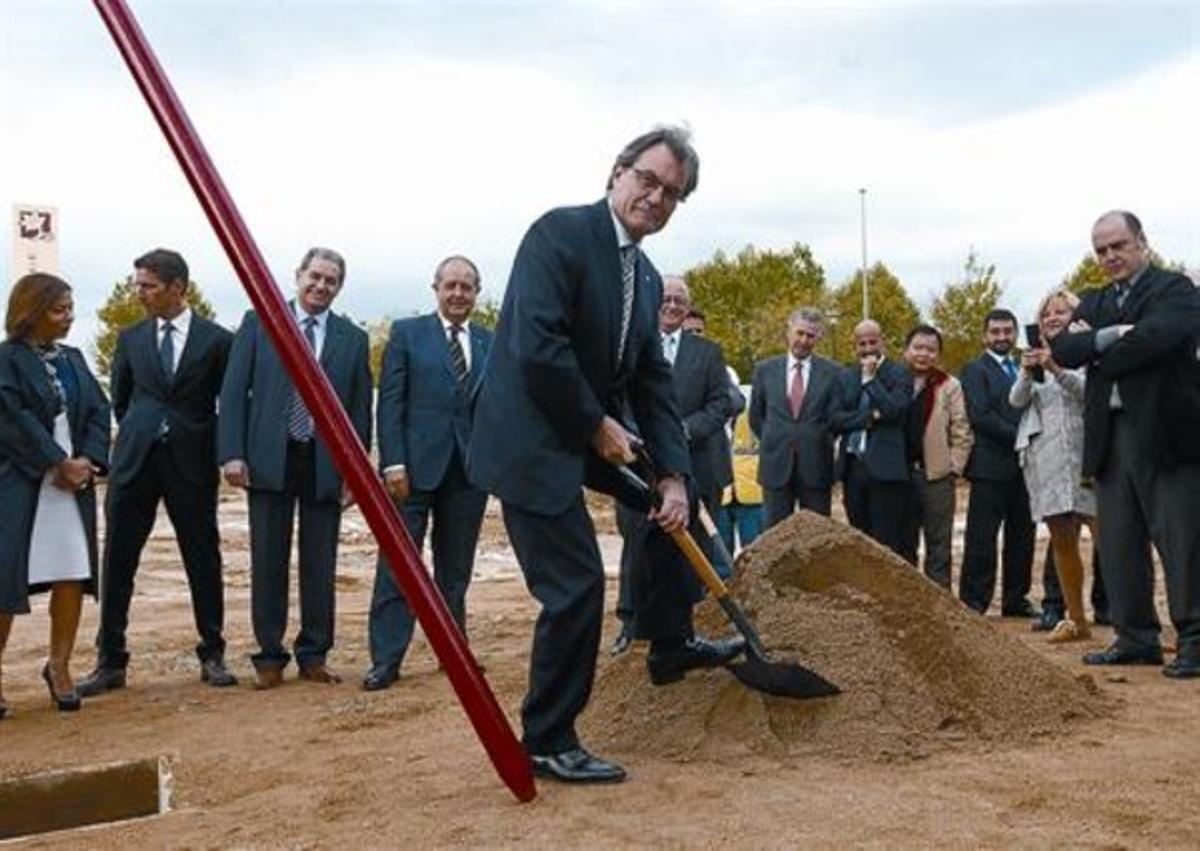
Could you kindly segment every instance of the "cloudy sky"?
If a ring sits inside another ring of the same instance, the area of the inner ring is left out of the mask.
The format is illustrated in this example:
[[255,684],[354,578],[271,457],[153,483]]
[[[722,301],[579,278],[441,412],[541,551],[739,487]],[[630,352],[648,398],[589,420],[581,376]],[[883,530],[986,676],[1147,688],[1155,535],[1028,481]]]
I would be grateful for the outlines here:
[[[702,158],[700,189],[646,248],[663,271],[678,271],[723,251],[808,243],[835,284],[852,274],[860,260],[859,187],[867,187],[868,256],[888,264],[924,307],[974,248],[1006,281],[1008,302],[1024,312],[1084,255],[1094,216],[1116,206],[1140,212],[1155,247],[1166,257],[1200,266],[1200,170],[1197,166],[1200,71],[1200,3],[1193,2],[766,2],[430,2],[378,0],[129,0],[281,285],[289,288],[295,263],[309,244],[334,246],[348,256],[349,278],[339,306],[361,320],[427,309],[432,267],[448,252],[465,252],[480,263],[487,296],[500,297],[515,247],[528,224],[547,207],[598,199],[614,155],[628,139],[657,122],[687,122]],[[0,271],[10,281],[11,204],[43,202],[60,207],[62,273],[76,285],[80,320],[71,340],[84,344],[94,331],[94,311],[137,253],[159,244],[180,249],[225,324],[235,324],[248,302],[91,4],[78,0],[0,0],[0,218],[5,234]]]

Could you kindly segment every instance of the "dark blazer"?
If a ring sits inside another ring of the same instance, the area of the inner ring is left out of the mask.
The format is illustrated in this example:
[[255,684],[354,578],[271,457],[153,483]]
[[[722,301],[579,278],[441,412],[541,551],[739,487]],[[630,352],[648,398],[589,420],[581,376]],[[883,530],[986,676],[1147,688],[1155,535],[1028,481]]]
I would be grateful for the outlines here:
[[764,488],[781,489],[788,486],[796,466],[803,487],[813,489],[830,489],[834,480],[834,450],[830,419],[837,397],[836,385],[839,367],[830,360],[814,355],[799,417],[793,419],[785,386],[787,355],[781,355],[763,361],[756,366],[753,377],[749,414],[749,426],[760,441],[757,480]]
[[619,475],[590,449],[590,440],[605,414],[618,419],[630,414],[649,452],[663,470],[690,475],[690,462],[672,387],[671,367],[662,354],[657,315],[661,300],[661,278],[644,253],[638,252],[635,295],[626,349],[619,361],[622,283],[617,238],[606,199],[592,205],[554,209],[535,222],[523,238],[514,261],[493,346],[478,393],[467,469],[473,481],[498,497],[531,512],[551,516],[564,512],[579,496],[581,485],[607,493],[623,492]]
[[701,494],[715,494],[733,481],[732,458],[724,429],[726,422],[735,414],[730,382],[721,348],[718,344],[693,334],[682,333],[673,369],[673,388],[685,428],[694,478]]
[[1010,481],[1021,476],[1015,445],[1017,429],[1023,411],[1009,404],[1008,397],[1012,383],[1005,371],[990,353],[986,352],[964,366],[960,376],[968,417],[975,439],[965,470],[966,479],[973,481]]
[[[290,378],[254,311],[248,311],[233,341],[221,390],[218,426],[218,463],[239,459],[248,463],[251,489],[284,491],[287,450],[287,417],[294,389]],[[369,368],[368,334],[348,320],[330,312],[319,362],[365,448],[371,446],[372,383]],[[341,479],[320,435],[315,438],[316,498],[324,501],[341,499]]]
[[159,353],[155,318],[149,318],[123,331],[118,338],[111,373],[112,404],[119,430],[113,451],[111,477],[114,484],[127,484],[137,475],[160,434],[161,423],[166,419],[171,437],[168,446],[174,466],[182,479],[197,485],[214,485],[217,479],[216,454],[216,406],[233,336],[229,331],[193,312],[185,345],[172,379],[168,380]]
[[[1109,408],[1113,382],[1117,384],[1123,407],[1122,415],[1134,423],[1143,457],[1161,464],[1200,459],[1194,455],[1200,421],[1199,409],[1178,406],[1196,392],[1187,382],[1196,375],[1197,346],[1200,342],[1200,293],[1189,277],[1150,265],[1131,290],[1119,309],[1114,285],[1086,293],[1073,317],[1087,322],[1093,330],[1076,333],[1062,332],[1051,343],[1055,361],[1070,368],[1085,366],[1089,368],[1084,410],[1085,428],[1083,474],[1090,477],[1102,473],[1108,453],[1113,412]],[[1135,328],[1101,354],[1095,350],[1095,331],[1115,324],[1133,324]]]
[[400,464],[405,465],[411,486],[419,490],[432,491],[441,484],[455,448],[461,459],[466,459],[471,427],[471,406],[480,384],[493,334],[476,323],[470,323],[471,366],[464,393],[454,373],[445,332],[440,316],[436,313],[400,320],[393,323],[383,358],[376,418],[381,469]]
[[[0,501],[4,518],[0,525],[0,613],[16,614],[29,612],[28,594],[31,590],[28,584],[28,555],[40,488],[44,475],[68,456],[54,440],[54,422],[60,406],[46,369],[37,353],[23,342],[0,341]],[[62,346],[78,378],[79,393],[67,410],[75,454],[89,458],[105,474],[107,470],[111,420],[109,402],[78,348]],[[98,561],[95,488],[86,488],[75,495],[88,540],[92,579],[85,587],[93,594]]]
[[[838,378],[837,404],[830,417],[832,431],[841,436],[837,477],[844,480],[846,473],[846,439],[854,431],[864,429],[868,431],[866,454],[862,460],[871,478],[878,481],[898,482],[910,480],[910,473],[908,464],[905,427],[912,400],[912,377],[906,368],[890,359],[884,359],[873,380],[863,385],[860,366],[845,367]],[[868,411],[862,411],[860,401],[864,392],[869,398]],[[879,419],[873,420],[870,413],[873,409],[879,411]]]

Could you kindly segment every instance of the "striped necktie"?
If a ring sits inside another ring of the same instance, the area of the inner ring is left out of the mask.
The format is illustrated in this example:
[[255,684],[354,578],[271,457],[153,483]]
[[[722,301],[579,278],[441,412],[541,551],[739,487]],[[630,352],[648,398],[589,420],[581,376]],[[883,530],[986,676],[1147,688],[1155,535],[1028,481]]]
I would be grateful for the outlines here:
[[[313,433],[313,420],[298,391],[293,388],[287,426],[289,438],[295,441],[306,442],[312,439]],[[313,316],[308,316],[301,322],[304,336],[311,350],[315,353],[316,349],[316,343],[314,327],[317,321]]]
[[451,323],[450,327],[449,348],[452,367],[456,378],[461,388],[465,384],[469,373],[464,348],[459,338],[464,329],[460,325]]
[[623,359],[631,320],[635,289],[635,276],[637,249],[636,245],[630,245],[621,249],[622,283],[622,307],[618,354],[618,360]]

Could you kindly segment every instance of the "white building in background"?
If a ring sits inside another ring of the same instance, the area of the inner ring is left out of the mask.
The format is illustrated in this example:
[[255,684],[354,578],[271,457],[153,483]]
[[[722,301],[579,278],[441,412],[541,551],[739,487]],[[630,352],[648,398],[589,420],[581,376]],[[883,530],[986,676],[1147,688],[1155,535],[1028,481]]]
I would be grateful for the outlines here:
[[44,272],[59,275],[59,255],[58,251],[59,219],[57,207],[40,204],[18,204],[13,207],[11,283],[30,272]]

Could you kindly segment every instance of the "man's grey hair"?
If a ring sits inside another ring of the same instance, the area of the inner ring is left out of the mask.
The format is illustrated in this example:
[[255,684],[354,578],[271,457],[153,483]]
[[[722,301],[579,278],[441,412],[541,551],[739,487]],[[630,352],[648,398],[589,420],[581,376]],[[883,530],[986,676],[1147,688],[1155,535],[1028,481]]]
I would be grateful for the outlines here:
[[298,270],[303,271],[308,268],[312,261],[317,259],[326,260],[336,265],[339,270],[339,284],[344,284],[346,273],[346,267],[344,259],[339,253],[331,249],[320,247],[312,247],[305,253]]
[[609,176],[605,189],[612,189],[616,168],[631,168],[645,151],[659,144],[666,145],[674,157],[686,169],[687,177],[680,195],[680,201],[685,201],[695,189],[698,183],[699,171],[699,160],[698,155],[691,143],[691,133],[687,128],[670,125],[661,125],[650,131],[639,136],[627,144],[618,155]]
[[475,263],[466,256],[455,254],[447,257],[438,263],[435,269],[433,284],[436,286],[441,280],[444,274],[446,267],[453,262],[460,262],[468,266],[471,270],[474,277],[475,288],[477,292],[481,290],[482,282],[480,271]]
[[815,324],[823,328],[825,323],[824,313],[818,308],[813,306],[801,306],[790,313],[788,317],[788,328],[792,327],[801,321]]

